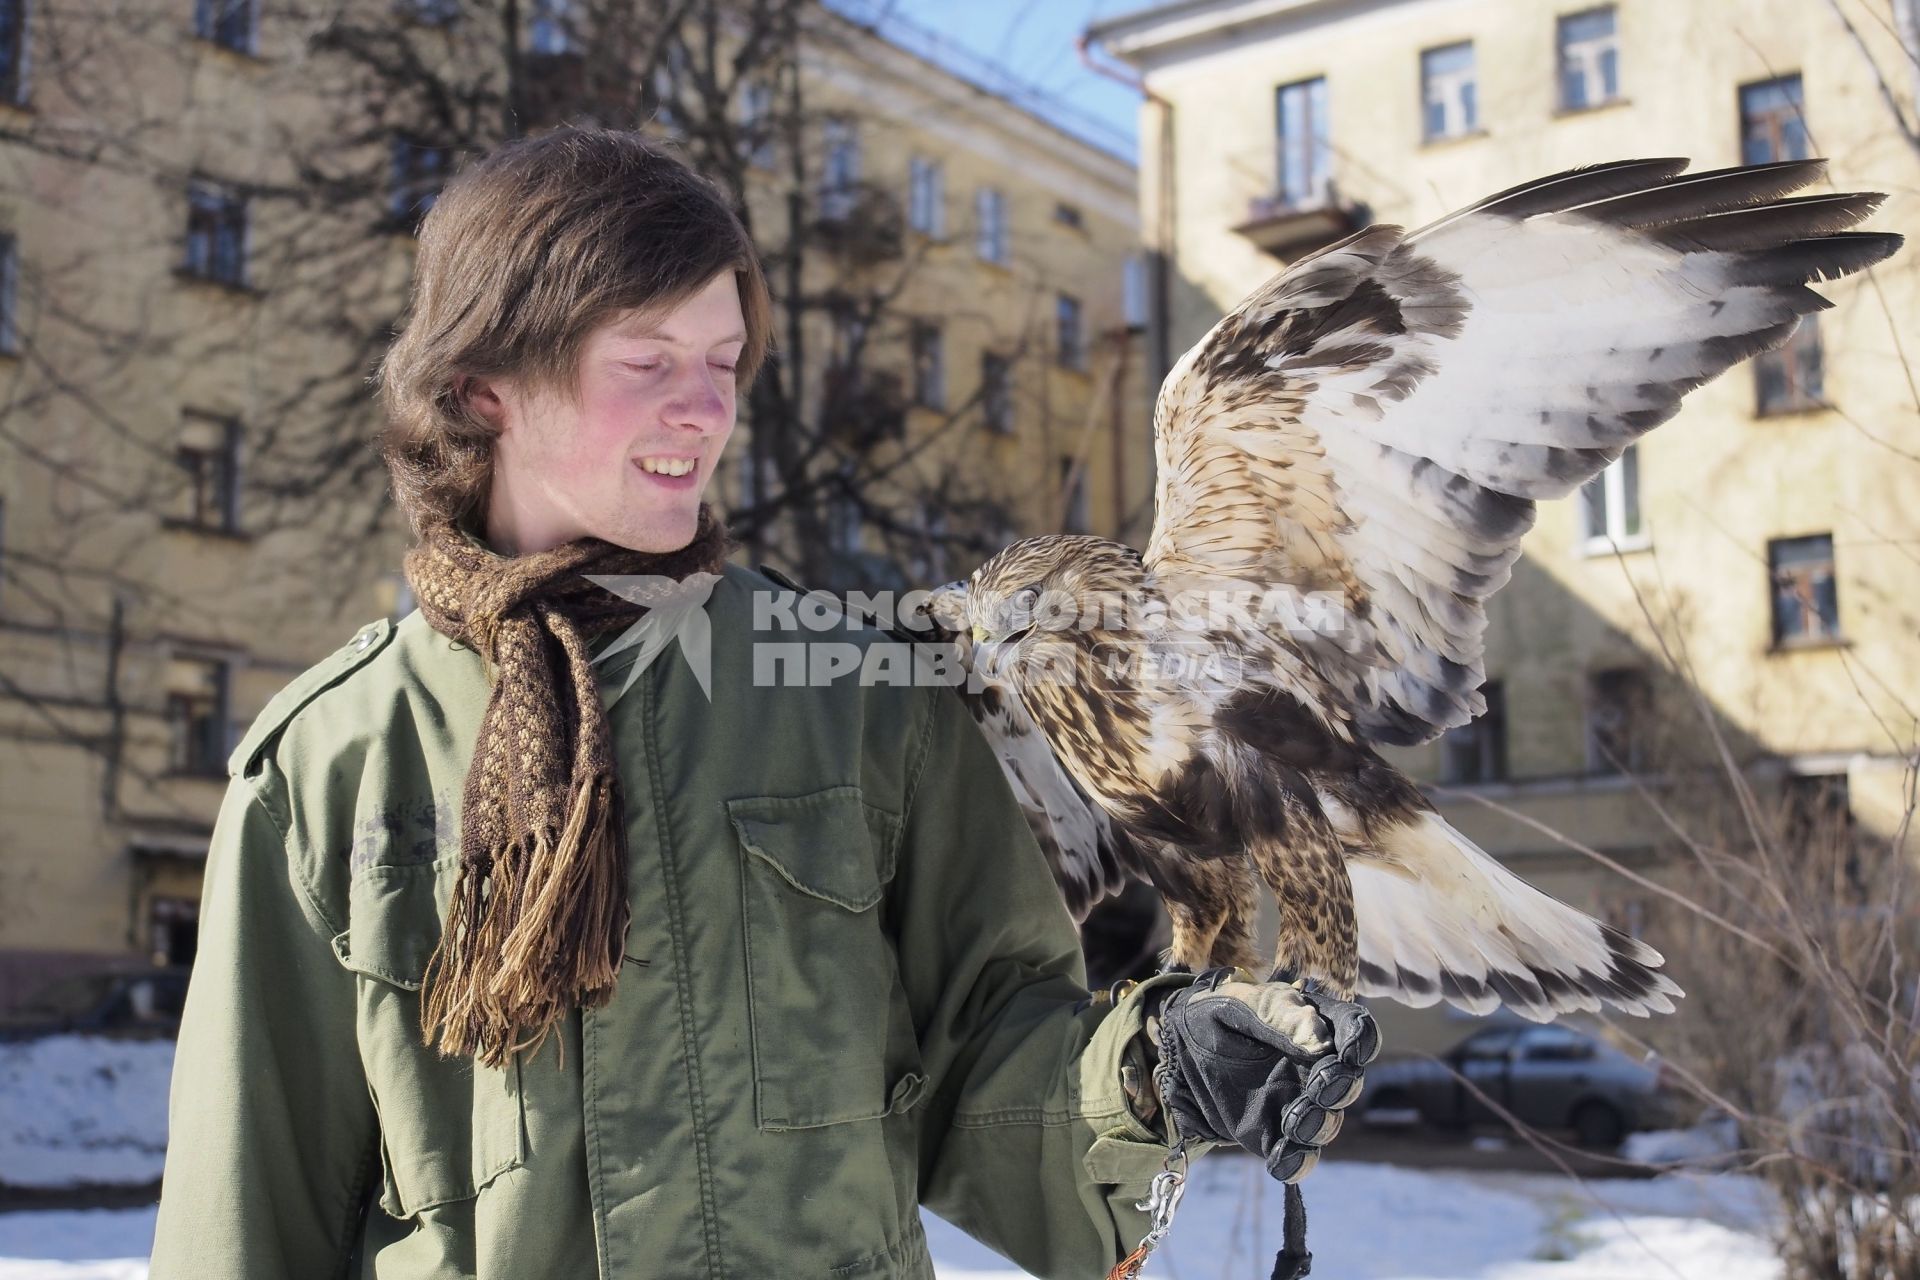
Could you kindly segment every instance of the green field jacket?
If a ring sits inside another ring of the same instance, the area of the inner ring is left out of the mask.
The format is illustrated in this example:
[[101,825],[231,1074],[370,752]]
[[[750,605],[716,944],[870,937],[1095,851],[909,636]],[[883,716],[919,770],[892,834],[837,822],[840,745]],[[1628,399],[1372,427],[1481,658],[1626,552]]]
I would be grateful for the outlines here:
[[[730,566],[711,599],[711,696],[671,648],[618,694],[627,671],[614,661],[600,675],[623,779],[632,917],[623,970],[610,1004],[574,1014],[542,1055],[496,1071],[422,1047],[418,991],[458,866],[459,795],[489,686],[481,657],[411,616],[375,623],[279,693],[237,748],[207,862],[200,946],[179,1040],[152,1280],[738,1277],[932,1276],[917,1206],[924,1204],[1037,1275],[1097,1280],[1146,1229],[1134,1204],[1165,1153],[1161,1140],[1128,1109],[1121,1072],[1138,1068],[1143,997],[1162,977],[1114,1004],[1089,999],[1075,930],[992,752],[953,691],[925,684],[756,680],[754,599],[782,589],[754,571]],[[884,632],[843,625],[842,644],[898,643]]]

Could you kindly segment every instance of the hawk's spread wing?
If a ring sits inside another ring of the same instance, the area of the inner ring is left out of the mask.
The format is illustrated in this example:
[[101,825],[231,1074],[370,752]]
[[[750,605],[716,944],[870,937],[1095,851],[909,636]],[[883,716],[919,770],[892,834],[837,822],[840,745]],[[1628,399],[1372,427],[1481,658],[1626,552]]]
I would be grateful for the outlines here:
[[1539,499],[1565,496],[1613,460],[1639,435],[1676,414],[1681,396],[1742,359],[1787,340],[1799,317],[1831,305],[1806,285],[1872,265],[1900,245],[1897,235],[1844,233],[1880,202],[1871,193],[1780,199],[1823,174],[1822,162],[1804,161],[1680,176],[1685,160],[1624,161],[1555,175],[1501,193],[1413,233],[1378,225],[1303,259],[1264,285],[1187,353],[1162,385],[1156,416],[1157,513],[1146,562],[1169,588],[1229,580],[1333,593],[1346,612],[1342,631],[1308,647],[1366,738],[1391,745],[1422,742],[1482,711],[1484,600],[1506,582]]

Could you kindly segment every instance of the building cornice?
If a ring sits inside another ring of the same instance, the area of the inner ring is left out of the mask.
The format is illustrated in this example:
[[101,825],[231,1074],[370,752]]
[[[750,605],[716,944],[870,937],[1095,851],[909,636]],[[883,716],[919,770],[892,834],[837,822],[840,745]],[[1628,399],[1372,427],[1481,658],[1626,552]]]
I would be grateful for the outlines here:
[[1175,0],[1117,16],[1089,26],[1085,37],[1116,58],[1139,67],[1165,60],[1169,52],[1193,42],[1247,34],[1261,27],[1302,18],[1320,18],[1354,6],[1356,0]]

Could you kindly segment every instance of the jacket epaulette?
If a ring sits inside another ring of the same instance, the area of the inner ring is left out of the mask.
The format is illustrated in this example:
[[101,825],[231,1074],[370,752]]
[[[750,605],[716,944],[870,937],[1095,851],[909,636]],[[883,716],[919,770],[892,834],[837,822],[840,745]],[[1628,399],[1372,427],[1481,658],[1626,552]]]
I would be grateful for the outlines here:
[[[857,613],[849,609],[847,616],[896,640],[911,644],[925,642],[929,637],[914,632],[899,625],[897,621],[889,622]],[[811,591],[769,564],[762,563],[754,566],[754,570],[777,584],[804,596]]]
[[230,776],[245,777],[285,725],[319,694],[338,683],[380,653],[391,640],[396,630],[392,619],[382,618],[360,628],[349,641],[302,673],[269,700],[230,755],[227,768]]

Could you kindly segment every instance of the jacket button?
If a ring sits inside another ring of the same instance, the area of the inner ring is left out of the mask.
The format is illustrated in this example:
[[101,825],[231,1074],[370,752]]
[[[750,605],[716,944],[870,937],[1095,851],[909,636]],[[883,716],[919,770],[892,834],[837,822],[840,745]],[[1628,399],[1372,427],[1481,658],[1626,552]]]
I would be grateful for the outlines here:
[[362,631],[353,641],[353,647],[356,652],[364,651],[374,641],[376,632],[372,629]]

